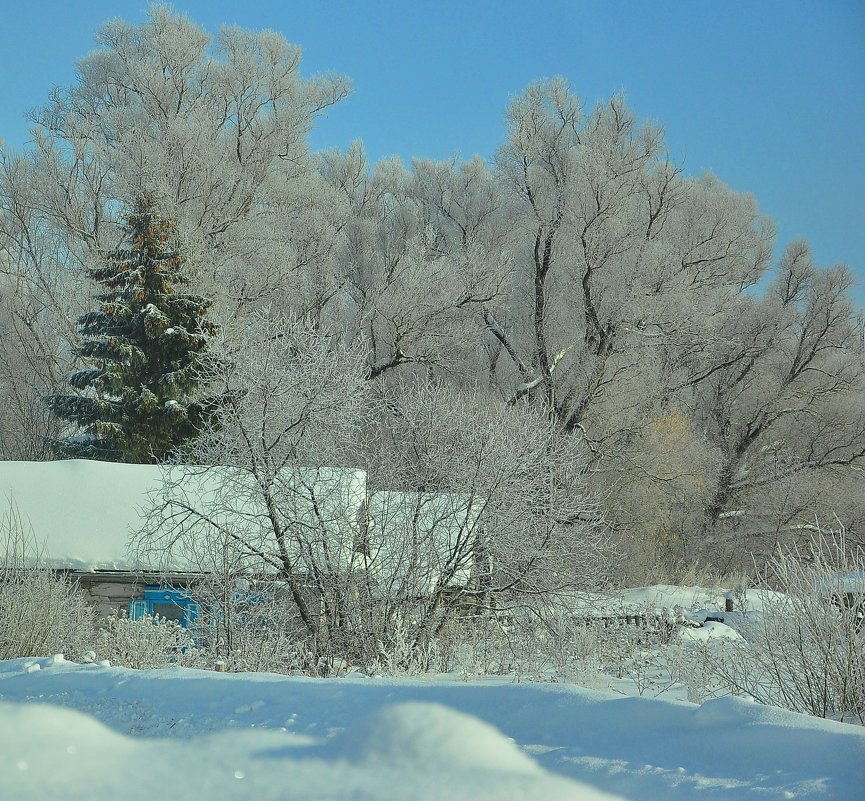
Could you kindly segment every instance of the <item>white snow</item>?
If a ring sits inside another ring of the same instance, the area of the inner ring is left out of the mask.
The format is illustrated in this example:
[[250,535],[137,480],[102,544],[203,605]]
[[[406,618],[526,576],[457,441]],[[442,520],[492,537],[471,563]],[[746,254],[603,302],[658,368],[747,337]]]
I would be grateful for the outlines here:
[[716,610],[724,608],[725,598],[725,590],[720,588],[686,587],[667,585],[652,585],[654,586],[620,589],[606,593],[584,592],[574,596],[564,603],[573,613],[585,616],[601,616],[627,613],[636,614],[650,612],[659,614],[671,609],[695,610],[701,608]]
[[133,563],[127,554],[127,544],[133,528],[140,521],[140,511],[150,507],[148,493],[161,487],[160,467],[122,464],[82,460],[64,460],[51,462],[0,462],[0,502],[12,503],[20,515],[25,526],[32,530],[41,563],[48,567],[79,569],[128,570],[146,566]]
[[554,684],[519,684],[496,680],[465,682],[440,680],[414,681],[353,677],[321,680],[263,674],[225,674],[179,669],[139,671],[94,664],[79,665],[55,658],[0,661],[0,798],[20,801],[146,799],[270,799],[463,800],[588,801],[613,797],[644,801],[704,798],[734,801],[788,799],[857,799],[865,785],[865,728],[807,717],[735,698],[715,699],[700,706],[657,699],[630,697]]
[[[607,615],[640,614],[654,614],[664,617],[689,621],[696,625],[702,624],[707,615],[716,615],[723,612],[728,597],[733,597],[736,605],[735,616],[745,612],[762,613],[767,606],[786,603],[785,596],[777,592],[763,589],[748,589],[739,597],[722,587],[687,587],[668,585],[653,585],[646,587],[629,588],[603,593],[584,592],[567,600],[563,605],[574,614],[586,617],[601,617]],[[737,607],[744,600],[744,608]]]
[[700,642],[718,638],[736,640],[742,640],[741,636],[735,629],[723,623],[715,621],[708,621],[698,628],[683,628],[678,631],[679,639],[683,641]]

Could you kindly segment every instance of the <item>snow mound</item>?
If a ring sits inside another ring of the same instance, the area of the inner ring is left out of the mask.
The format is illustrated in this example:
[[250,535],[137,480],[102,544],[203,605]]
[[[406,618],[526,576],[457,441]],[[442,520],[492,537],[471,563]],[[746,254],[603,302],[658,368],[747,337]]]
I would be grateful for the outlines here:
[[42,704],[0,703],[0,799],[12,801],[104,801],[121,797],[125,801],[151,801],[155,797],[167,797],[177,801],[199,801],[203,798],[236,801],[319,801],[326,799],[357,799],[367,801],[436,801],[445,797],[452,801],[524,801],[528,799],[553,799],[557,801],[615,801],[616,797],[543,770],[492,726],[437,704],[407,702],[384,708],[320,746],[291,733],[249,729],[217,733],[182,742],[168,739],[144,740],[118,734],[84,713]]
[[119,771],[121,766],[134,764],[139,753],[134,741],[112,732],[108,727],[86,714],[41,703],[19,704],[0,702],[0,798],[21,801],[59,799],[62,785],[87,785],[113,778],[119,781],[122,777]]
[[492,726],[474,717],[435,703],[417,702],[404,702],[385,707],[351,729],[335,737],[331,744],[334,753],[349,761],[371,761],[394,765],[398,764],[417,771],[487,770],[534,775],[542,774],[540,767],[511,741]]
[[863,797],[865,727],[814,718],[733,697],[710,700],[702,705],[587,690],[572,686],[480,680],[315,679],[264,674],[234,674],[176,668],[148,671],[70,662],[46,657],[0,661],[0,801],[153,801],[154,797],[183,801],[332,801],[599,801],[617,796],[639,801],[750,801],[849,801]]
[[741,635],[733,628],[723,623],[715,621],[708,621],[698,628],[684,628],[679,631],[678,636],[681,641],[696,642],[705,642],[711,639],[743,640]]

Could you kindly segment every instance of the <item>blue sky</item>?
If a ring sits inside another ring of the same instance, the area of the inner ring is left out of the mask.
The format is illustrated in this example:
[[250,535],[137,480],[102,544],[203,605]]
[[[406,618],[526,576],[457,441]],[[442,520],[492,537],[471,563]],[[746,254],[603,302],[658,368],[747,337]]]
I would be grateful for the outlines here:
[[[404,157],[491,156],[504,137],[504,112],[509,99],[537,78],[563,74],[587,106],[623,90],[633,111],[664,126],[670,151],[690,175],[710,169],[733,188],[754,194],[764,212],[776,222],[780,245],[800,236],[810,241],[819,265],[847,262],[860,276],[855,298],[865,307],[865,3],[861,0],[785,1],[593,2],[554,0],[354,0],[264,0],[242,3],[219,0],[179,0],[172,6],[213,32],[222,22],[254,29],[273,28],[304,48],[304,73],[338,71],[354,79],[355,93],[319,124],[310,142],[314,148],[343,146],[362,138],[373,160],[394,154]],[[150,2],[91,0],[31,0],[7,6],[0,34],[0,139],[18,149],[28,140],[26,111],[43,103],[52,86],[73,82],[75,61],[93,48],[94,29],[111,16],[142,22]]]

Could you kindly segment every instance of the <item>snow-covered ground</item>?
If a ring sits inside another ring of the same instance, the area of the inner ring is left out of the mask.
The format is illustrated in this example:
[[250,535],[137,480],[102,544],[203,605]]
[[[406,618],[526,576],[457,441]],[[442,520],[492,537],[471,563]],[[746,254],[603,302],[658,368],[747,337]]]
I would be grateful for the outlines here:
[[561,684],[520,684],[501,680],[417,681],[354,677],[322,680],[262,674],[226,674],[180,669],[137,671],[97,664],[80,665],[53,658],[0,661],[0,799],[7,801],[179,799],[213,800],[328,799],[427,801],[446,799],[557,801],[623,798],[643,801],[687,799],[829,799],[851,801],[865,797],[865,728],[807,717],[734,698],[715,699],[698,706],[670,700],[629,697]]

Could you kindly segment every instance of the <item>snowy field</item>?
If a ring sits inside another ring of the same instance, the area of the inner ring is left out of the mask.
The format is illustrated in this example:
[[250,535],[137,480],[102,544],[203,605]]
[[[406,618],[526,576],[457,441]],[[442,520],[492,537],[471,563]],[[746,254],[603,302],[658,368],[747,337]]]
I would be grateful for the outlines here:
[[428,801],[435,799],[558,801],[622,798],[638,801],[688,799],[828,799],[850,801],[865,798],[865,728],[803,716],[735,698],[714,699],[698,706],[678,701],[624,696],[561,684],[520,684],[501,680],[415,681],[355,677],[321,680],[262,674],[226,674],[180,669],[137,671],[97,664],[79,665],[54,658],[0,661],[0,799],[7,801],[179,799],[246,799]]

